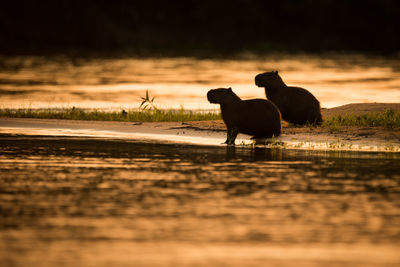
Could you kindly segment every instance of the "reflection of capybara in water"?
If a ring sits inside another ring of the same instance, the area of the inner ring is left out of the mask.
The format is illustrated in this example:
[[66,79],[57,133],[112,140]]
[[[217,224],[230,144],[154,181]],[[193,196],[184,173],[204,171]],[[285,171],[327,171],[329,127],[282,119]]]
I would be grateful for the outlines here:
[[279,75],[277,70],[273,72],[267,72],[259,74],[255,77],[255,84],[260,87],[264,87],[267,98],[275,104],[279,109],[283,119],[291,123],[300,125],[308,123],[320,125],[322,123],[322,119],[319,101],[308,91],[302,88],[287,86]]
[[258,99],[242,100],[233,92],[231,88],[221,88],[208,91],[207,96],[208,100],[212,103],[220,104],[221,112],[222,117],[227,128],[227,139],[225,143],[233,146],[238,133],[248,134],[253,136],[252,139],[259,138],[277,136],[281,134],[281,116],[277,107],[270,101],[263,99]]

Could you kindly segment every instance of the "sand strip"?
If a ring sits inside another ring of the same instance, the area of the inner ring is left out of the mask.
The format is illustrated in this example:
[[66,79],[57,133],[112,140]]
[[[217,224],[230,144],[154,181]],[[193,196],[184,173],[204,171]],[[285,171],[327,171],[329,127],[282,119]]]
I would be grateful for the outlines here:
[[[52,119],[1,118],[0,119],[0,134],[59,136],[69,136],[107,138],[133,140],[149,142],[174,143],[183,143],[201,145],[221,146],[225,139],[225,127],[222,121],[180,122],[144,123],[122,122],[91,121],[58,120]],[[267,140],[269,146],[280,147],[290,149],[341,150],[400,152],[400,135],[399,131],[377,127],[346,127],[339,133],[329,133],[328,129],[303,127],[284,127],[282,136]],[[253,144],[249,136],[240,134],[236,141],[236,145],[249,146]]]

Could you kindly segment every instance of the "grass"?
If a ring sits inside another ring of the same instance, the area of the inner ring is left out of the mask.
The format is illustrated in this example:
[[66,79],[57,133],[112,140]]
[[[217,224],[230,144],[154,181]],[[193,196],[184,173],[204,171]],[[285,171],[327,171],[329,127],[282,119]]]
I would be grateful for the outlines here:
[[324,120],[322,127],[328,127],[332,131],[340,131],[340,126],[382,126],[392,128],[400,127],[400,113],[390,109],[382,112],[369,113],[361,115],[348,115],[350,114],[334,116]]
[[183,109],[177,110],[145,109],[145,110],[111,111],[88,110],[76,108],[70,109],[0,109],[0,117],[27,118],[59,119],[76,120],[114,121],[141,122],[158,122],[189,121],[212,120],[222,119],[219,113],[215,112],[188,111]]
[[[148,109],[122,111],[112,111],[90,110],[75,108],[69,109],[0,109],[0,117],[29,118],[59,119],[80,120],[113,121],[148,122],[198,121],[205,120],[219,120],[221,117],[219,112],[211,112],[191,111],[182,109],[178,110]],[[341,130],[340,126],[384,126],[390,128],[400,127],[400,113],[392,110],[387,110],[383,112],[370,113],[362,115],[341,115],[328,118],[324,120],[322,127],[328,128],[332,132],[337,132]]]

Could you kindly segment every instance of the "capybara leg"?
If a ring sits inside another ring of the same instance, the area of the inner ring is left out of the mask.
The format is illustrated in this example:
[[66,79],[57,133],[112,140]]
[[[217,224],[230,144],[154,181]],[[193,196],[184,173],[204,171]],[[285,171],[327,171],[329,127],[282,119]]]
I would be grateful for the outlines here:
[[225,142],[224,143],[228,145],[233,145],[235,144],[235,140],[237,136],[239,131],[238,130],[237,128],[228,128],[227,133],[227,138]]
[[319,114],[315,123],[318,127],[319,126],[322,125],[323,119],[322,121],[322,116],[320,115]]

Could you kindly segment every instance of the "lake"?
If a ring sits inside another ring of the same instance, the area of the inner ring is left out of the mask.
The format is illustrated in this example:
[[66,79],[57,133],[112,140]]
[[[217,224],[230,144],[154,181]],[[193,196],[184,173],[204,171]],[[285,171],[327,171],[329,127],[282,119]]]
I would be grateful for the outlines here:
[[1,134],[0,139],[0,260],[4,266],[235,266],[393,266],[400,263],[400,155],[396,153],[378,153],[272,149],[261,148],[199,146],[100,138],[25,136]]
[[188,57],[166,58],[108,58],[104,59],[55,57],[0,57],[0,108],[70,108],[74,106],[82,108],[113,109],[137,109],[141,102],[140,97],[145,95],[145,91],[149,90],[151,96],[156,96],[154,102],[159,108],[170,109],[217,109],[216,105],[209,104],[205,96],[210,88],[231,87],[241,98],[265,98],[264,90],[255,86],[254,79],[256,74],[266,71],[278,70],[286,84],[308,88],[320,101],[322,107],[328,108],[350,103],[388,102],[400,103],[399,87],[400,83],[400,61],[398,57],[389,57],[367,56],[356,54],[336,54],[316,55],[298,54],[294,55],[284,54],[258,56],[253,54],[243,54],[234,58],[192,58]]

